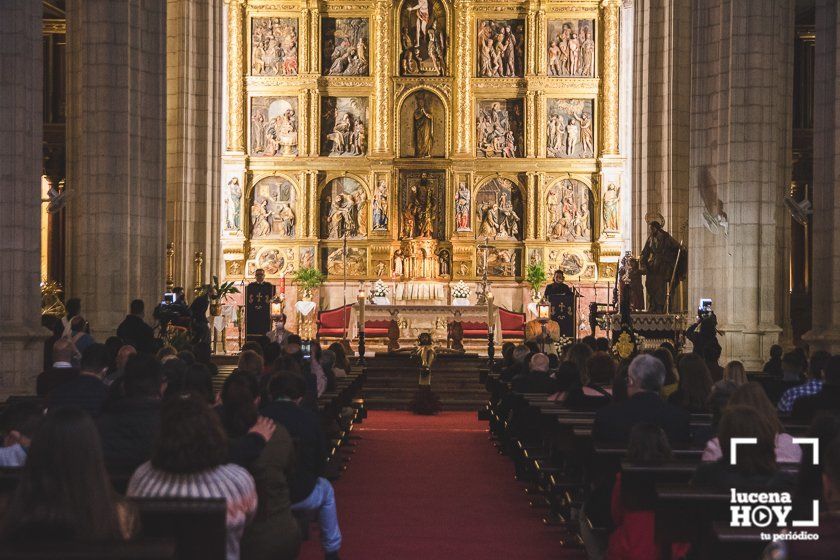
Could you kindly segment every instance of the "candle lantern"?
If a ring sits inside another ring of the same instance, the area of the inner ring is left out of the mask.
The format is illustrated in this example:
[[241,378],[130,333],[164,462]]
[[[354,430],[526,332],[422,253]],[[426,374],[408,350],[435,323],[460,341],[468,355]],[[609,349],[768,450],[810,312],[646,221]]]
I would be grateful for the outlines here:
[[537,307],[537,314],[538,320],[542,323],[547,323],[550,318],[550,306],[548,302],[543,298],[539,303]]

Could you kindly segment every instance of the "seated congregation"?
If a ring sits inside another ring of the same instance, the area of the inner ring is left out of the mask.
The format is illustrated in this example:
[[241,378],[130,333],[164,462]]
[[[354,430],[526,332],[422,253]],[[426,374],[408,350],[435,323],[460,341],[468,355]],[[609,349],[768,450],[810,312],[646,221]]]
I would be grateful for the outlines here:
[[[561,527],[562,543],[571,558],[634,560],[713,558],[719,560],[835,558],[840,539],[840,393],[840,358],[818,350],[809,355],[800,348],[785,354],[775,345],[763,373],[747,373],[740,361],[719,366],[720,348],[680,355],[670,343],[619,362],[611,356],[607,339],[586,338],[565,348],[561,356],[543,354],[537,344],[504,345],[502,359],[485,378],[490,397],[485,415],[499,452],[509,457],[533,507],[547,510],[542,522]],[[819,540],[761,541],[759,530],[730,527],[731,490],[787,493],[792,501],[791,519],[811,519],[813,500],[819,500],[819,526],[807,530],[819,534]],[[730,443],[737,438],[755,438],[756,445],[740,445],[733,465]],[[817,462],[811,445],[799,446],[796,436],[819,439]]]
[[[45,352],[45,371],[37,379],[37,397],[13,397],[0,407],[0,424],[6,437],[0,452],[0,541],[0,558],[29,557],[45,546],[42,557],[61,558],[76,545],[85,557],[273,559],[296,559],[311,522],[317,519],[324,558],[338,559],[342,541],[332,483],[343,469],[340,448],[348,442],[353,423],[361,420],[359,394],[364,375],[354,374],[340,344],[326,351],[313,342],[311,358],[303,355],[301,338],[291,333],[281,343],[247,343],[234,370],[223,376],[201,351],[154,348],[139,329],[120,327],[119,335],[100,344],[89,335],[83,349],[72,323],[85,323],[71,318],[68,333],[64,334],[60,320]],[[129,318],[142,314],[142,305],[134,301]],[[96,547],[107,547],[100,557]]]

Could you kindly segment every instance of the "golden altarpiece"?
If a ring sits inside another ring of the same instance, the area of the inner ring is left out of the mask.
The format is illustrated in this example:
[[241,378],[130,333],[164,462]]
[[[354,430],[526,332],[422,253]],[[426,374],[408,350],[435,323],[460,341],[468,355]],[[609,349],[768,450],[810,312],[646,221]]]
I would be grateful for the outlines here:
[[[462,280],[474,286],[486,272],[499,305],[521,312],[531,298],[521,283],[527,264],[542,261],[550,271],[561,267],[587,298],[605,300],[622,246],[619,211],[623,160],[618,149],[618,106],[619,0],[355,0],[227,0],[226,149],[223,157],[222,232],[224,275],[228,280],[250,280],[256,267],[265,269],[269,280],[279,279],[302,267],[316,266],[329,278],[320,295],[323,309],[341,305],[345,271],[354,295],[359,281],[385,280],[398,300],[447,303],[450,284]],[[491,250],[478,249],[486,240]]]

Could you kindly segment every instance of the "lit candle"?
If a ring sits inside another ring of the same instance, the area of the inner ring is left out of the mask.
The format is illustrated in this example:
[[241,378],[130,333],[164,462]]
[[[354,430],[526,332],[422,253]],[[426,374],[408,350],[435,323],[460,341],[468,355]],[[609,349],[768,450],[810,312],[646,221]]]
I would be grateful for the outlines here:
[[365,314],[366,294],[364,290],[360,289],[358,293],[358,320],[359,324],[363,326],[365,319]]

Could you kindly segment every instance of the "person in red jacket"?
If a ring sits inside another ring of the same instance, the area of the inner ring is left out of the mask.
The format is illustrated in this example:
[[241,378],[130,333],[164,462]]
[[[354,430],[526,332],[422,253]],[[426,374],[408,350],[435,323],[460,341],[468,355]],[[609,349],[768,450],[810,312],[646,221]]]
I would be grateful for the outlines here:
[[[607,560],[658,560],[661,556],[655,542],[655,516],[653,508],[653,501],[655,497],[655,481],[652,477],[632,478],[628,477],[622,480],[622,472],[618,472],[612,494],[611,509],[615,530],[610,534],[606,557]],[[629,435],[628,450],[625,459],[629,461],[656,463],[671,460],[671,448],[664,431],[657,425],[650,423],[639,423],[634,426]],[[687,545],[674,545],[676,559],[687,550]]]

